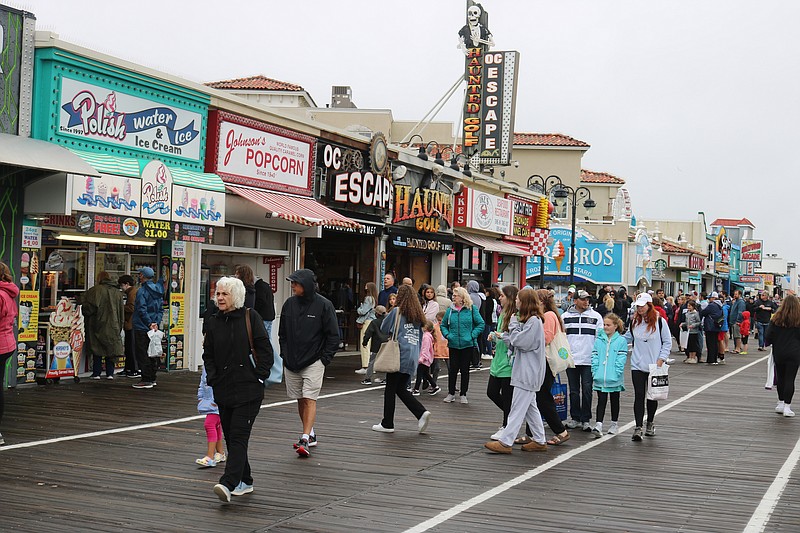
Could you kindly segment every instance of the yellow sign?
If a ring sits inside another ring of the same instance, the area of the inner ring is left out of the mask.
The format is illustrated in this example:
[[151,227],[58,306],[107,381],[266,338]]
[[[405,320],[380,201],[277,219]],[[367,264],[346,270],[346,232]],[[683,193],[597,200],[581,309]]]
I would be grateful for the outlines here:
[[39,292],[31,290],[29,291],[20,291],[19,296],[20,299],[18,321],[18,342],[36,342],[38,333],[39,303]]
[[169,318],[169,331],[170,335],[184,335],[184,320],[185,308],[184,301],[185,293],[171,293],[170,297]]

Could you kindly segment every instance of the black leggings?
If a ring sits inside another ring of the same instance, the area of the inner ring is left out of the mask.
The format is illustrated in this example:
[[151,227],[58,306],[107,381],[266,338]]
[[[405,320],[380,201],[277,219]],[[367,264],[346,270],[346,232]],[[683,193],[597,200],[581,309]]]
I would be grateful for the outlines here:
[[646,401],[647,413],[647,419],[648,423],[653,423],[656,412],[658,406],[658,402],[654,400],[646,400],[646,395],[648,383],[649,372],[632,369],[631,374],[635,394],[634,401],[634,412],[636,427],[643,427],[643,421]]
[[794,360],[775,361],[775,371],[778,399],[788,404],[791,404],[795,388],[794,382],[800,366],[800,361]]
[[1,423],[4,411],[4,391],[5,387],[4,383],[6,362],[17,352],[12,351],[4,354],[0,354],[0,421]]
[[596,412],[596,422],[603,422],[606,409],[607,401],[610,394],[611,400],[611,416],[613,422],[617,422],[619,418],[620,404],[620,392],[611,392],[609,393],[601,391],[597,391],[597,399],[598,397]]
[[507,420],[511,405],[513,394],[513,388],[510,383],[511,377],[497,377],[490,375],[487,387],[487,395],[503,413],[503,427],[507,426]]
[[449,348],[449,364],[448,387],[448,394],[455,395],[457,376],[460,370],[461,376],[460,395],[464,396],[467,394],[469,382],[469,369],[472,356],[475,351],[474,347],[468,347],[463,349]]
[[429,388],[433,388],[437,387],[435,378],[433,378],[430,372],[430,367],[422,363],[418,363],[416,381],[415,380],[414,390],[419,391],[421,384],[426,384]]

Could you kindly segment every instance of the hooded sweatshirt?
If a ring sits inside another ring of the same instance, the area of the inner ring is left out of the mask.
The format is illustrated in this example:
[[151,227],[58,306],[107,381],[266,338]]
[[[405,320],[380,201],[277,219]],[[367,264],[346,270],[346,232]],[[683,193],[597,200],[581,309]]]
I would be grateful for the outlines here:
[[163,288],[160,283],[156,283],[151,279],[147,279],[140,286],[136,294],[135,308],[133,318],[133,329],[137,331],[148,331],[152,323],[160,325],[162,320],[163,308]]
[[634,345],[631,354],[631,369],[646,372],[650,371],[649,364],[656,364],[658,359],[667,360],[672,346],[672,340],[668,325],[664,319],[659,316],[660,325],[656,325],[653,331],[648,331],[647,324],[643,321],[634,326],[633,323],[625,335],[626,340]]
[[603,320],[599,313],[590,307],[581,312],[574,304],[567,311],[562,314],[565,330],[575,364],[576,365],[591,365],[592,357],[592,351],[598,330],[602,330]]
[[511,378],[511,386],[533,392],[540,390],[543,383],[546,371],[545,344],[545,336],[542,321],[533,315],[524,323],[519,322],[516,316],[511,316],[508,332],[502,334],[502,340],[506,342],[513,353],[510,363],[512,367]]
[[337,350],[340,341],[337,317],[332,303],[316,292],[313,271],[306,269],[301,269],[291,274],[287,280],[299,283],[304,289],[304,296],[293,296],[286,300],[282,308],[279,329],[279,341],[285,367],[291,371],[298,372],[319,360],[326,366],[331,362]]
[[610,339],[602,328],[600,330],[594,344],[592,355],[592,362],[593,390],[605,392],[617,392],[624,391],[624,372],[628,351],[628,345],[626,339],[615,331]]
[[436,300],[439,305],[440,311],[449,308],[452,302],[448,297],[447,292],[447,288],[443,285],[439,285],[436,289]]
[[467,291],[472,301],[474,306],[480,311],[482,308],[483,303],[486,299],[486,295],[480,291],[480,286],[478,282],[474,280],[472,280],[467,283]]
[[19,288],[13,283],[4,281],[0,281],[0,354],[12,352],[16,350],[16,335],[18,310],[16,300],[19,293]]

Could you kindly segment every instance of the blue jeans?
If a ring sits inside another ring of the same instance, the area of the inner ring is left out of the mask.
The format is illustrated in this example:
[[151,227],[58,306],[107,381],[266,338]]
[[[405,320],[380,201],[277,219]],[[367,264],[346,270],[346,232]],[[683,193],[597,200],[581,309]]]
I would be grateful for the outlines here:
[[569,400],[570,416],[574,421],[583,423],[588,422],[591,418],[592,401],[593,393],[592,387],[593,383],[591,365],[576,365],[575,368],[569,368],[566,370],[569,384]]
[[100,355],[93,354],[93,367],[92,377],[101,375],[102,371],[103,360],[105,360],[105,368],[107,376],[114,376],[115,357],[104,357]]
[[759,348],[765,348],[765,333],[767,328],[769,324],[768,323],[756,322],[756,328],[758,332],[758,340]]

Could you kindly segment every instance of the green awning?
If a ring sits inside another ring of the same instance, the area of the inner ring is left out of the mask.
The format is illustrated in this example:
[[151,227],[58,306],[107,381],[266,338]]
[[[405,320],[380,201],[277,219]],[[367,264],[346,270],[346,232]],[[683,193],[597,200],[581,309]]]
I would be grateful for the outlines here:
[[[133,158],[69,148],[69,150],[80,157],[101,173],[137,178],[141,178],[141,171],[150,160],[141,160]],[[224,183],[218,175],[166,165],[169,169],[175,184],[182,186],[217,192],[225,192]]]

